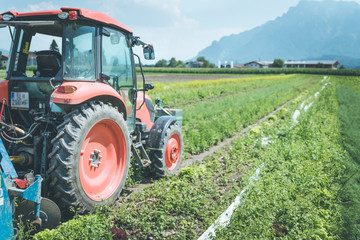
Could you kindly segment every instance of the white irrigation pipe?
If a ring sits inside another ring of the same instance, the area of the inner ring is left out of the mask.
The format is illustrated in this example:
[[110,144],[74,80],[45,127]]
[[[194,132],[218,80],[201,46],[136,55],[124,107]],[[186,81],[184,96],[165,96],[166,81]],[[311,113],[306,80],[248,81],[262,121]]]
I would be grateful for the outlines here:
[[[254,175],[252,175],[249,179],[249,183],[240,193],[235,199],[235,200],[218,218],[198,239],[199,240],[207,240],[211,238],[209,237],[215,237],[215,231],[217,227],[224,227],[230,223],[230,220],[232,215],[234,211],[241,203],[241,201],[246,193],[248,187],[252,185],[254,181],[258,180],[258,177],[262,167],[263,169],[263,165],[261,165],[256,171]],[[307,105],[304,103],[312,98],[312,96],[307,99],[307,100],[303,101],[300,107],[300,109],[295,111],[293,117],[294,123],[298,123],[297,119],[300,115],[303,108],[305,112],[306,111],[312,106],[313,102]],[[262,139],[262,144],[267,145],[267,144],[273,142],[268,140],[266,137]],[[332,82],[328,82],[322,87],[321,91],[328,85]],[[319,95],[318,91],[316,94],[315,92],[315,99]],[[327,76],[324,76],[323,80],[327,79]]]
[[[311,95],[308,99],[303,101],[300,107],[300,109],[295,110],[295,111],[292,118],[295,123],[298,123],[297,119],[300,115],[301,114],[301,110],[307,111],[312,105],[314,102],[313,100],[310,104],[306,105],[304,104],[308,101],[311,100],[312,96]],[[331,84],[331,82],[327,82],[329,83],[325,83],[325,84],[321,89],[320,91],[324,90],[326,86]],[[317,98],[320,93],[319,91],[315,93],[314,97]],[[327,79],[327,75],[326,77],[325,75],[323,80]]]
[[242,200],[246,192],[247,188],[253,184],[253,182],[257,180],[260,173],[260,171],[263,166],[260,166],[256,171],[254,175],[251,176],[249,180],[249,184],[245,187],[235,199],[235,200],[219,217],[206,231],[202,234],[198,240],[206,240],[211,238],[209,237],[215,237],[215,231],[217,227],[224,227],[230,223],[231,216],[236,208],[241,204],[241,200]]

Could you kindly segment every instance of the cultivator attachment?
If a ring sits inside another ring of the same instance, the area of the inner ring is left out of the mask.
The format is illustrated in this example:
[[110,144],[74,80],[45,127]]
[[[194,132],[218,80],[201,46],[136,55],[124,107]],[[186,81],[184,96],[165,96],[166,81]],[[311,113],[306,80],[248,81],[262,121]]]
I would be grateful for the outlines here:
[[[50,200],[41,197],[41,187],[42,177],[38,175],[34,177],[30,181],[26,179],[19,179],[1,139],[0,140],[0,159],[1,163],[0,174],[0,210],[1,214],[0,223],[0,239],[13,239],[16,235],[16,231],[13,227],[13,217],[22,215],[24,220],[35,225],[38,229],[55,228],[60,221],[61,215],[60,210],[57,205]],[[25,200],[15,209],[15,197],[19,197]]]

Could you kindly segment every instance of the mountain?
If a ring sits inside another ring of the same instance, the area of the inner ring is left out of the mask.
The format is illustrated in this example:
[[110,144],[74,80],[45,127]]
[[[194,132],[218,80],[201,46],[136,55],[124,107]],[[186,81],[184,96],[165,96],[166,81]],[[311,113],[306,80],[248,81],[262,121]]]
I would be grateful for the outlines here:
[[[241,33],[223,37],[218,41],[214,41],[211,45],[199,52],[198,56],[203,56],[216,64],[218,60],[225,61],[233,61],[237,63],[244,63],[259,59],[264,60],[273,60],[276,58],[281,58],[285,60],[297,60],[313,58],[319,58],[323,56],[337,56],[348,59],[354,58],[355,59],[360,58],[360,16],[360,5],[354,2],[349,2],[326,0],[328,1],[300,1],[298,5],[289,9],[284,15],[255,28]],[[354,65],[360,66],[360,62]]]
[[0,48],[0,53],[1,51],[3,55],[8,55],[9,53],[9,51],[5,49]]

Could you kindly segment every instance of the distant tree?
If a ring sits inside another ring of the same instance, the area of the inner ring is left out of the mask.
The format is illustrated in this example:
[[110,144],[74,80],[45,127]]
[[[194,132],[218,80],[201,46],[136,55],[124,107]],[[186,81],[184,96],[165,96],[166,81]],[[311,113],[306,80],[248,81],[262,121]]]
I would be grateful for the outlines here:
[[344,65],[342,65],[338,68],[341,69],[346,69]]
[[155,65],[155,67],[167,67],[167,61],[164,59],[162,59],[158,61]]
[[202,63],[201,67],[204,68],[214,68],[216,67],[215,64],[211,63],[207,60],[206,59],[204,56],[199,56],[197,59],[198,62],[202,62]]
[[3,57],[2,52],[1,50],[0,52],[0,67],[2,67],[2,60],[1,62],[2,59],[2,55]]
[[173,57],[172,57],[169,62],[168,67],[176,67],[177,66],[177,62],[175,58]]
[[275,59],[273,62],[272,67],[277,68],[283,68],[284,66],[284,60],[282,59]]
[[324,68],[325,66],[323,63],[319,62],[316,64],[316,68]]
[[199,56],[197,59],[197,61],[202,61],[202,62],[206,61],[205,57],[203,56]]
[[59,48],[57,43],[56,42],[54,38],[52,42],[53,43],[51,43],[49,48],[51,51],[55,51],[59,52]]
[[206,61],[201,61],[204,63],[200,66],[203,68],[208,68],[209,66],[209,61],[205,60]]
[[185,63],[183,61],[179,60],[178,59],[176,66],[176,67],[180,68],[184,68],[185,67]]

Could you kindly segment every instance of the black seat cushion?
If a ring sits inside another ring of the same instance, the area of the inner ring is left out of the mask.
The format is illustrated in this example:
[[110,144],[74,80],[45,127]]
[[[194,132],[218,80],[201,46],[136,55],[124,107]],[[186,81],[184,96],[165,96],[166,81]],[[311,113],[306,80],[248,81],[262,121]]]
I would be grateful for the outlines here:
[[47,50],[42,51],[36,52],[37,58],[36,56],[37,62],[37,70],[35,71],[39,71],[40,77],[53,77],[57,74],[61,67],[61,55],[59,52],[55,51]]

